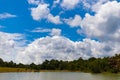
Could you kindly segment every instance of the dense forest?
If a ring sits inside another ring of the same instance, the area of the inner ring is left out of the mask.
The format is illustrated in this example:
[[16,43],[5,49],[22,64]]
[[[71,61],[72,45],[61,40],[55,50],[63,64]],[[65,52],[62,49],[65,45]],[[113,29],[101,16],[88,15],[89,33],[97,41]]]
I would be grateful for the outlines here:
[[35,65],[37,64],[32,63],[28,65],[25,65],[21,63],[17,64],[12,61],[8,62],[3,61],[0,57],[0,67],[4,67],[17,68],[22,68],[34,70],[38,71],[43,70],[64,70],[75,71],[90,72],[96,73],[107,72],[117,73],[120,72],[120,54],[118,54],[112,57],[96,58],[92,57],[87,60],[85,60],[81,58],[77,59],[79,60],[69,61],[65,61],[59,60],[61,61],[55,60],[53,59],[49,61],[50,60],[46,60],[41,64]]

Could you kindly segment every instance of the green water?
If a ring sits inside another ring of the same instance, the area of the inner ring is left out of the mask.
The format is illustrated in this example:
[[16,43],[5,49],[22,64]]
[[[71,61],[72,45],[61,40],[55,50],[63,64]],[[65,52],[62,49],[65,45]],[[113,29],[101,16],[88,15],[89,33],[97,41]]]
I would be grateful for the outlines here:
[[120,80],[120,74],[94,74],[88,73],[74,72],[41,72],[37,73],[38,72],[34,73],[0,73],[0,80]]

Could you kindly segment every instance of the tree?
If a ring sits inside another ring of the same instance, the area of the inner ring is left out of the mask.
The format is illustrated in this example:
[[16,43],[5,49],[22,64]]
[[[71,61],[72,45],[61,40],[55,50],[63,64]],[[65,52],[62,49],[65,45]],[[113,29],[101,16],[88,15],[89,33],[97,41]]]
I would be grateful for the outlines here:
[[0,57],[0,65],[1,67],[4,66],[4,63],[2,59]]

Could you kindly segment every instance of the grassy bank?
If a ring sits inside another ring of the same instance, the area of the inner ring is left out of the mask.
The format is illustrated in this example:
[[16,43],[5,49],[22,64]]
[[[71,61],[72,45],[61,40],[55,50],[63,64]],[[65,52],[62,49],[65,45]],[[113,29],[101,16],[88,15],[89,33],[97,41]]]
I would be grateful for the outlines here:
[[[0,73],[4,73],[13,72],[80,72],[82,71],[78,71],[64,70],[34,70],[22,68],[12,68],[4,67],[0,67]],[[102,72],[102,74],[111,74],[111,72]],[[86,73],[92,73],[90,72],[83,72]],[[120,74],[119,72],[118,74]],[[94,73],[93,72],[93,74],[94,74]]]
[[0,67],[0,73],[7,72],[34,72],[34,70],[27,69],[23,68],[12,68],[4,67]]
[[0,73],[9,72],[79,72],[81,71],[76,71],[64,70],[34,70],[22,68],[12,68],[4,67],[0,67]]

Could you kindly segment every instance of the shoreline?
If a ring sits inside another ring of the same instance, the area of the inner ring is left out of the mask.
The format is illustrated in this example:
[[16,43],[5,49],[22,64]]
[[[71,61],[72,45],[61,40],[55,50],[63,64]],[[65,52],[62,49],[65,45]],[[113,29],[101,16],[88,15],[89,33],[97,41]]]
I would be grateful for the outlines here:
[[34,72],[34,70],[22,68],[16,68],[4,67],[0,67],[0,73],[4,73],[15,72]]
[[86,72],[75,70],[77,71],[67,70],[35,70],[22,68],[14,68],[4,67],[0,67],[0,73],[13,73],[14,72],[18,73],[27,72],[81,72],[85,73],[98,74],[107,74],[105,73],[110,74],[120,74],[120,73],[117,73],[105,72],[98,73]]
[[35,70],[31,69],[19,68],[14,68],[4,67],[0,67],[0,73],[15,72],[82,72],[80,71],[76,71],[64,70]]

